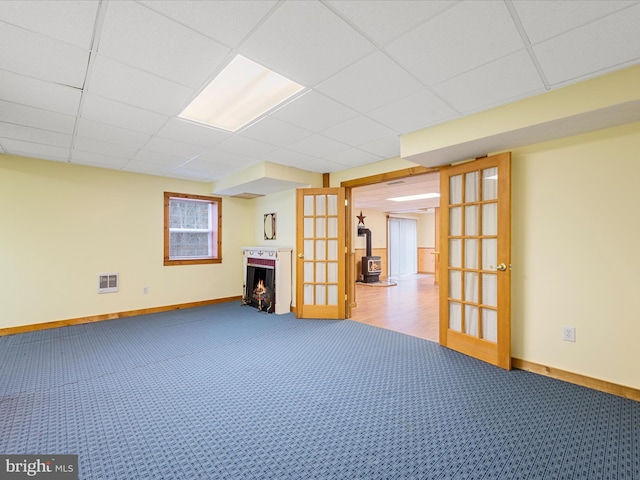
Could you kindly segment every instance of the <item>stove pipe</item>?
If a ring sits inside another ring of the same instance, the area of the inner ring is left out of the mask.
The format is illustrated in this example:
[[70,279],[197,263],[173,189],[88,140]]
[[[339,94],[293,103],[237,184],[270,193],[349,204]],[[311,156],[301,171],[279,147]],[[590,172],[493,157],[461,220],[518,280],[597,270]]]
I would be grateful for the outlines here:
[[372,251],[371,242],[371,230],[362,226],[358,226],[358,236],[366,236],[366,256],[371,256]]

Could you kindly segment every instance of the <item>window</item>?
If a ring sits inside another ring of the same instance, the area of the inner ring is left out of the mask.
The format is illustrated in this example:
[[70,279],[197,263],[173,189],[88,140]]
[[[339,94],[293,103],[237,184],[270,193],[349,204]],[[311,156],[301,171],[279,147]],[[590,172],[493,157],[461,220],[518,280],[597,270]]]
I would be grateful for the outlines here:
[[214,263],[221,263],[221,198],[214,197],[184,194],[165,192],[164,197],[164,265],[176,265]]

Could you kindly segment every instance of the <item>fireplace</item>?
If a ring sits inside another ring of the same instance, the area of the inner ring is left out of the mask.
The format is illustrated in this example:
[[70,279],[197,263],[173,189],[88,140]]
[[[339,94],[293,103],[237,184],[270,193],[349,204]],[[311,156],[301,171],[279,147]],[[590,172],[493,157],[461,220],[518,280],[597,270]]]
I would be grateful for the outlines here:
[[292,249],[279,247],[243,247],[244,284],[242,304],[251,306],[263,312],[280,314],[291,312],[291,253]]

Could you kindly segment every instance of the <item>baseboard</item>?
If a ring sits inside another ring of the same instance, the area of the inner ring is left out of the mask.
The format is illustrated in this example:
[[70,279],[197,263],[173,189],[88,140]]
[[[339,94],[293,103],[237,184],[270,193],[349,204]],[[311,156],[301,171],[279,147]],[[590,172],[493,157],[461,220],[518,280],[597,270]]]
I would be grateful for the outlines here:
[[637,389],[601,380],[551,367],[546,366],[515,358],[512,358],[512,367],[575,384],[636,401],[640,401],[640,389]]
[[101,321],[149,314],[175,310],[185,309],[233,301],[240,301],[242,296],[230,297],[171,305],[128,311],[84,317],[41,323],[4,328],[0,329],[0,336],[3,336],[34,331],[96,322]]

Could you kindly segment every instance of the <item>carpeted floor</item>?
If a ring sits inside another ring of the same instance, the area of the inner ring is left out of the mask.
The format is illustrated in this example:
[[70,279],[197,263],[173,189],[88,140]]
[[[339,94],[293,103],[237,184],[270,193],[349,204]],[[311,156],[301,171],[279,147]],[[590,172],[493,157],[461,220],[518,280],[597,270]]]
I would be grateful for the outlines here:
[[0,338],[0,454],[79,454],[80,479],[510,479],[640,479],[640,403],[521,371],[503,371],[438,346],[431,342],[351,321],[296,320],[293,315],[268,315],[233,303],[9,336]]

